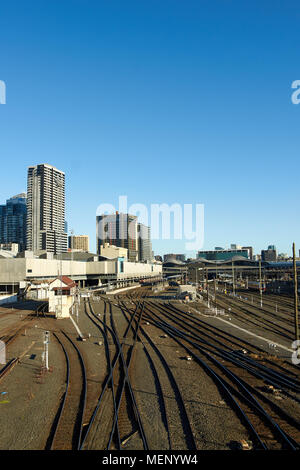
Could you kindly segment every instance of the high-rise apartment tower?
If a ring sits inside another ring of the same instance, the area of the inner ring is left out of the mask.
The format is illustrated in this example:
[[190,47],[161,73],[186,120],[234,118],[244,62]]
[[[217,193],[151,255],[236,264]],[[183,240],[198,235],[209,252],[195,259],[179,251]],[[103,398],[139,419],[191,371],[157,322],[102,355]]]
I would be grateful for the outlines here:
[[45,250],[48,252],[59,253],[67,251],[67,235],[64,230],[65,218],[65,173],[48,164],[40,164],[28,168],[27,195],[27,250],[35,251],[40,250]]

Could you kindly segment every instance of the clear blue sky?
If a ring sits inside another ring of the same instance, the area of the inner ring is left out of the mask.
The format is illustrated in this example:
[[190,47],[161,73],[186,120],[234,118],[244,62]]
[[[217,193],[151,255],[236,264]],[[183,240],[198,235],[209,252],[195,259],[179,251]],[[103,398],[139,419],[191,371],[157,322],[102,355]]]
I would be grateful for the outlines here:
[[[234,243],[254,246],[256,251],[275,243],[279,252],[290,252],[293,240],[300,249],[299,188],[300,106],[291,103],[291,83],[300,78],[300,5],[297,1],[163,0],[116,1],[62,0],[11,1],[1,3],[0,30],[0,77],[7,85],[7,105],[0,105],[0,147],[1,163],[0,204],[9,197],[26,189],[27,166],[48,162],[66,172],[66,216],[69,226],[78,234],[90,234],[91,248],[95,250],[95,217],[97,206],[105,202],[117,205],[119,195],[127,195],[129,204],[174,203],[205,204],[205,250]],[[160,241],[153,242],[154,253],[184,252],[185,241]]]

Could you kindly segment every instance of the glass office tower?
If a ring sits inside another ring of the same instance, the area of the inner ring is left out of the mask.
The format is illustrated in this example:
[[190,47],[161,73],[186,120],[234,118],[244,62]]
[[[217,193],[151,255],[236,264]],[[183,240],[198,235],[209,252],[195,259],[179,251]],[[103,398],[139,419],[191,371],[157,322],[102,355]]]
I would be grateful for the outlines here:
[[6,201],[6,205],[0,205],[0,242],[5,244],[10,243],[19,243],[19,251],[24,251],[26,247],[26,221],[27,213],[26,194],[22,193],[11,198]]

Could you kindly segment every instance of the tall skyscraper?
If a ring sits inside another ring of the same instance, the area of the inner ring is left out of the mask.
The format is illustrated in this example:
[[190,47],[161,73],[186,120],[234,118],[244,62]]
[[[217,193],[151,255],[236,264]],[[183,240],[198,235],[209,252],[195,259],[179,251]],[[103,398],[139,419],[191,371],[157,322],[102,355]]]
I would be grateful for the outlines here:
[[11,198],[6,201],[6,205],[0,205],[0,243],[19,243],[19,251],[24,251],[26,246],[26,214],[27,210],[26,203],[26,193],[21,193]]
[[27,249],[32,251],[41,250],[45,250],[49,252],[58,253],[67,251],[67,235],[64,230],[65,220],[65,173],[48,164],[38,164],[40,165],[28,167],[27,198]]
[[100,246],[104,246],[106,242],[112,245],[128,249],[128,261],[138,261],[138,245],[137,222],[137,216],[130,215],[116,212],[116,214],[102,215],[96,217],[97,241],[97,253],[100,254]]
[[152,247],[150,231],[150,227],[145,225],[141,223],[138,223],[138,237],[139,257],[139,261],[147,261],[151,262],[152,260]]

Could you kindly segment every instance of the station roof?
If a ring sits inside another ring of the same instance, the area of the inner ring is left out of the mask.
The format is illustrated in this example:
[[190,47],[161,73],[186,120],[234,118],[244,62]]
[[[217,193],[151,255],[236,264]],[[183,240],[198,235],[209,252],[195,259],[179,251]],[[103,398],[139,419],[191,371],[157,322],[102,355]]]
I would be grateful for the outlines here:
[[174,258],[175,259],[169,259],[168,261],[164,262],[163,261],[163,266],[174,266],[172,265],[181,266],[186,266],[186,263],[181,261]]

